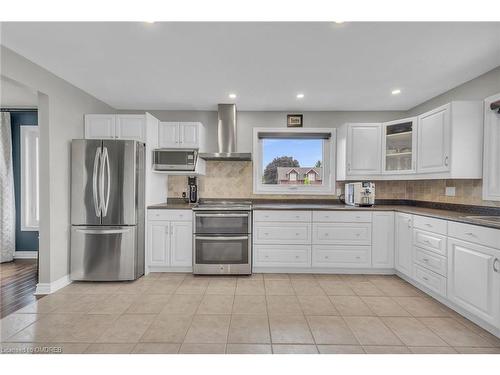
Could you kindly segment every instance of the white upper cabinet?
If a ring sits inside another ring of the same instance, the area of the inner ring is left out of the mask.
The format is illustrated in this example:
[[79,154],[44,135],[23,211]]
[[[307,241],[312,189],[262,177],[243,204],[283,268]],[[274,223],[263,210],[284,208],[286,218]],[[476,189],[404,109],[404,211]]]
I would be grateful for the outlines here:
[[146,119],[145,115],[125,115],[103,114],[87,114],[85,117],[85,139],[117,139],[136,140],[144,142],[146,141]]
[[111,139],[115,138],[115,125],[116,119],[115,115],[99,114],[89,114],[85,116],[85,139]]
[[200,134],[202,131],[202,124],[197,122],[160,122],[159,125],[158,143],[160,148],[200,148]]
[[418,158],[417,173],[428,173],[445,172],[449,171],[451,162],[450,157],[451,152],[450,148],[451,140],[451,126],[450,121],[451,103],[423,114],[418,117]]
[[484,173],[483,180],[483,199],[500,201],[500,114],[498,110],[493,110],[490,108],[490,104],[500,100],[500,94],[499,94],[486,99],[484,105],[484,117],[485,121],[484,126],[484,164],[483,169]]
[[412,217],[410,214],[400,213],[395,213],[395,266],[396,270],[408,276],[412,277]]
[[346,162],[347,172],[347,176],[353,176],[381,174],[381,123],[364,123],[362,124],[347,124],[347,158]]
[[417,140],[417,117],[412,117],[404,119],[388,122],[382,124],[382,173],[389,174],[403,174],[414,173],[416,168],[416,159],[417,152],[416,148]]

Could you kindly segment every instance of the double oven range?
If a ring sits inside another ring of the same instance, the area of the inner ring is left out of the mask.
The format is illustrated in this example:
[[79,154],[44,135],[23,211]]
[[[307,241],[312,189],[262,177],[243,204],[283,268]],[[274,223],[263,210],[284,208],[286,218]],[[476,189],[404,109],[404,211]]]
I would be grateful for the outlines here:
[[252,208],[250,202],[237,202],[205,201],[193,208],[194,213],[193,232],[193,274],[241,274],[246,275],[251,274],[252,254]]

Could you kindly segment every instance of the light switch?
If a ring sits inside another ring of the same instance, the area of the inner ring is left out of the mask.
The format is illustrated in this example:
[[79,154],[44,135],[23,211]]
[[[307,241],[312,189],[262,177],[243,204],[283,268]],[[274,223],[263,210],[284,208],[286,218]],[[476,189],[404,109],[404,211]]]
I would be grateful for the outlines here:
[[445,195],[448,196],[455,196],[456,194],[456,188],[454,187],[446,187],[445,190]]

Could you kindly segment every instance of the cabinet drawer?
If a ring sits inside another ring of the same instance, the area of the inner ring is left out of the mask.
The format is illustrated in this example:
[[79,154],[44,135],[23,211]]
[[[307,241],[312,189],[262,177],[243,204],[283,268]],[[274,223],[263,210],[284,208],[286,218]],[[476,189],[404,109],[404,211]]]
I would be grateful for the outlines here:
[[446,282],[447,282],[446,278],[433,272],[422,267],[414,263],[414,277],[417,281],[431,290],[443,296],[446,296]]
[[363,222],[370,223],[372,220],[372,212],[354,212],[332,211],[313,211],[313,222]]
[[500,229],[496,229],[461,223],[455,222],[449,222],[449,236],[490,247],[497,249],[500,249]]
[[413,234],[413,244],[425,249],[429,251],[432,251],[443,256],[446,256],[446,236],[425,231],[418,229],[414,229]]
[[414,261],[421,266],[437,273],[443,276],[447,276],[447,258],[443,256],[438,255],[434,253],[420,248],[414,245]]
[[447,233],[447,221],[445,220],[432,218],[424,216],[413,215],[413,223],[414,227],[435,233],[446,235]]
[[311,222],[311,211],[289,211],[281,210],[265,211],[255,210],[254,213],[254,221],[257,222]]
[[253,265],[257,267],[311,267],[311,247],[304,245],[288,245],[284,246],[278,245],[255,245],[253,249],[254,258],[253,261]]
[[315,223],[313,226],[313,244],[335,244],[358,245],[371,245],[371,223]]
[[264,244],[311,244],[311,223],[298,223],[290,222],[286,223],[272,222],[260,222],[254,224],[254,235],[255,243]]
[[312,267],[355,268],[371,267],[371,246],[356,246],[334,245],[314,245],[312,249]]
[[181,221],[192,221],[192,210],[181,210],[159,209],[148,209],[148,220],[158,220]]

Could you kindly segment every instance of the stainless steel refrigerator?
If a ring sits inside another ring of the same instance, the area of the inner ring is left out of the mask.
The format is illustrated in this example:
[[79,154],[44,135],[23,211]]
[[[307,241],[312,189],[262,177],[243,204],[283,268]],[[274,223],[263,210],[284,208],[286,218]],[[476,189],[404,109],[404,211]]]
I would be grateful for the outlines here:
[[73,140],[71,148],[72,165],[71,176],[71,279],[95,281],[134,280],[144,274],[145,238],[145,144],[130,140]]

